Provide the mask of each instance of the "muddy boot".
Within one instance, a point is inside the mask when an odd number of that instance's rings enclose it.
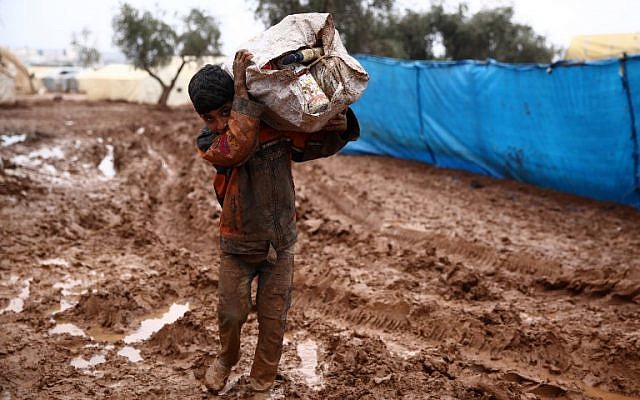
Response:
[[[212,364],[207,370],[205,376],[205,385],[211,392],[217,393],[224,388],[229,377],[231,369],[224,366],[219,360],[215,360]]]

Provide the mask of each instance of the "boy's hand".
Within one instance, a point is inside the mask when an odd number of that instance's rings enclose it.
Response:
[[[346,110],[336,115],[327,122],[327,124],[321,129],[325,131],[339,132],[343,132],[347,130],[347,125]]]
[[[247,97],[246,78],[246,68],[250,65],[253,55],[249,51],[245,49],[241,49],[236,52],[234,61],[233,66],[234,82],[235,88],[235,94],[243,97]]]

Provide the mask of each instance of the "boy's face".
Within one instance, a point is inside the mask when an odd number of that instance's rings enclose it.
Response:
[[[219,134],[225,132],[228,126],[228,122],[230,115],[232,105],[232,101],[229,101],[222,106],[209,112],[204,114],[200,114],[208,129],[214,133]]]

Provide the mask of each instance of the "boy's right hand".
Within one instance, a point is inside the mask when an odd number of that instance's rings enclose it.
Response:
[[[251,64],[253,56],[247,49],[241,49],[236,52],[234,61],[233,66],[234,82],[235,88],[235,94],[245,97],[247,96],[246,79],[246,71],[247,67]]]

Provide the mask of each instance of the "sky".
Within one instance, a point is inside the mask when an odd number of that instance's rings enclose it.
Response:
[[[68,47],[73,32],[80,32],[85,26],[92,31],[94,45],[102,52],[117,52],[112,43],[111,21],[119,7],[120,1],[100,0],[0,0],[0,46],[12,48],[59,49]],[[564,48],[568,47],[571,37],[575,35],[640,32],[640,0],[467,0],[471,11],[475,12],[485,7],[512,5],[515,10],[514,20],[532,26],[537,33],[545,35],[552,44]],[[232,54],[242,43],[264,30],[263,24],[254,17],[255,0],[127,0],[134,7],[153,11],[159,7],[177,22],[175,15],[183,15],[193,7],[203,8],[218,19],[222,34],[222,49],[224,54]],[[396,0],[398,9],[424,10],[429,8],[430,0]],[[454,9],[460,0],[445,0],[447,7]]]

